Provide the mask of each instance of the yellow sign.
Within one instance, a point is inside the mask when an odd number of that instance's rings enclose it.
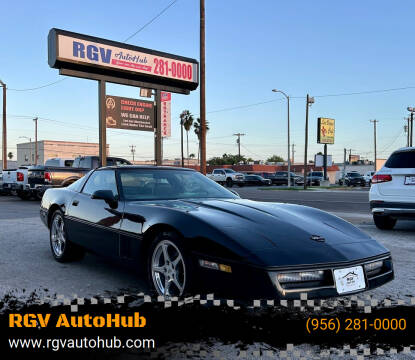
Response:
[[[317,142],[323,144],[334,144],[335,130],[335,121],[334,119],[326,118],[318,118],[318,125]]]

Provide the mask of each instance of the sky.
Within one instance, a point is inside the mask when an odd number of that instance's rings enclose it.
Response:
[[[316,98],[309,112],[309,159],[324,148],[317,143],[317,117],[330,117],[336,120],[336,144],[328,146],[328,151],[338,163],[343,161],[343,148],[373,160],[373,125],[369,120],[377,119],[378,158],[386,158],[393,150],[406,145],[404,127],[407,106],[415,106],[413,24],[414,2],[374,0],[341,2],[324,0],[306,1],[264,0],[260,1],[206,0],[206,107],[210,130],[207,135],[207,158],[228,153],[236,154],[238,150],[234,133],[246,133],[241,139],[241,154],[256,160],[265,159],[274,154],[287,158],[287,104],[283,95],[270,91],[276,87],[291,96],[291,143],[295,144],[295,162],[304,161],[305,97],[307,93]],[[94,81],[60,76],[57,69],[49,68],[47,61],[47,34],[54,27],[122,42],[171,4],[172,0],[77,1],[21,1],[17,2],[6,1],[2,5],[2,20],[0,24],[0,77],[8,86],[8,150],[16,154],[16,143],[28,141],[24,137],[34,138],[33,116],[39,117],[38,139],[98,142],[98,84]],[[159,17],[129,40],[129,44],[199,59],[199,0],[178,0]],[[129,145],[136,145],[135,159],[149,160],[154,158],[153,134],[148,132],[107,129],[107,137],[111,155],[132,159]],[[179,113],[188,108],[197,118],[199,111],[199,89],[188,95],[172,94],[172,136],[164,141],[164,158],[180,158],[180,136]],[[139,88],[108,84],[106,94],[139,98]],[[192,129],[189,135],[190,153],[197,153],[197,139]],[[54,82],[58,83],[36,90],[26,90]]]

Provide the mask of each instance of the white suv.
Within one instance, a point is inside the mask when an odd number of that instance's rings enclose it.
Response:
[[[397,219],[410,219],[415,220],[415,147],[406,147],[393,152],[384,165],[372,178],[372,184],[369,195],[370,206],[375,224],[380,229],[391,229],[395,226]]]

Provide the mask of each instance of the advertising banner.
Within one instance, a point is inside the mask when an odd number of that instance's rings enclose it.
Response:
[[[112,128],[147,131],[154,131],[154,105],[153,101],[148,101],[136,99],[120,97],[110,95],[106,95],[106,124],[107,128]]]
[[[326,118],[318,118],[317,137],[317,143],[324,144],[334,144],[335,130],[335,121],[334,119]]]
[[[161,129],[163,138],[164,137],[171,137],[171,93],[167,92],[161,92],[161,125],[162,129]]]
[[[49,66],[57,68],[72,68],[76,70],[95,72],[110,76],[132,76],[137,80],[142,80],[190,90],[196,89],[198,85],[198,62],[193,59],[139,47],[127,44],[52,28],[49,34]]]

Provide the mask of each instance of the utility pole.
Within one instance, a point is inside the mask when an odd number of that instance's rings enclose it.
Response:
[[[370,120],[374,125],[374,169],[375,173],[377,170],[377,166],[376,162],[377,156],[377,152],[376,135],[376,123],[379,121],[375,119],[376,120]]]
[[[314,102],[314,98],[309,96],[309,94],[307,94],[306,101],[306,113],[305,132],[305,142],[304,161],[304,189],[307,189],[307,157],[308,139],[308,124],[309,106],[311,106]]]
[[[342,185],[345,186],[346,186],[345,182],[346,170],[346,162],[347,150],[348,149],[344,148],[344,156],[343,169],[343,173],[342,180],[343,178]]]
[[[38,155],[38,139],[37,135],[38,125],[38,117],[37,117],[32,120],[35,122],[35,160],[35,164],[33,165],[37,165]]]
[[[294,151],[295,144],[292,144],[292,156],[291,163],[294,164],[294,157],[295,149]]]
[[[2,155],[3,169],[7,169],[7,136],[6,115],[6,90],[7,88],[5,83],[0,80],[0,84],[3,88],[3,116],[2,137],[2,144],[3,148]]]
[[[245,136],[245,134],[243,133],[235,133],[237,134],[233,134],[233,135],[238,137],[237,141],[238,147],[238,151],[239,161],[241,156],[240,145],[240,138],[241,136]]]
[[[404,121],[405,120],[407,121],[407,125],[404,125],[404,130],[407,138],[407,142],[406,146],[409,147],[410,141],[410,117],[408,116],[409,117],[404,117]]]
[[[348,149],[349,153],[349,164],[351,164],[351,159],[352,151],[356,150],[354,149]]]
[[[205,87],[205,0],[200,0],[200,105],[201,135],[201,163],[200,170],[202,174],[206,175],[206,110]]]
[[[134,157],[135,153],[136,149],[135,151],[136,146],[134,145],[130,145],[131,150],[130,150],[132,154],[133,160],[134,163]]]

